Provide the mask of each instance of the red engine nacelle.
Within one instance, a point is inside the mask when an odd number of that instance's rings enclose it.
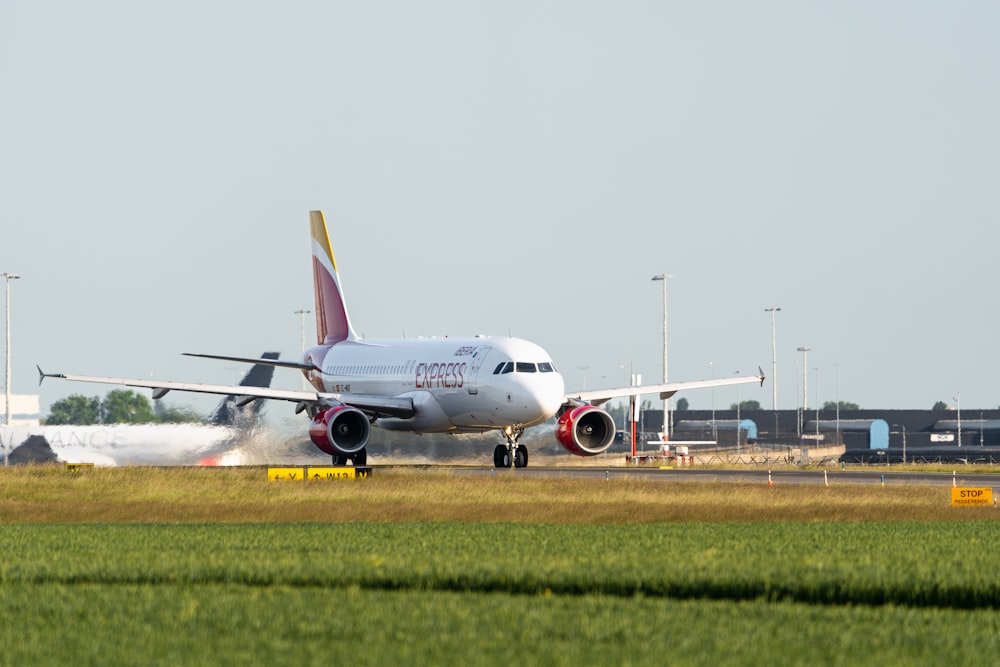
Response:
[[[361,411],[353,407],[343,405],[329,408],[317,414],[310,425],[309,431],[310,439],[322,451],[331,455],[350,455],[361,451],[366,445],[369,439],[371,427],[367,416]]]
[[[616,431],[614,421],[607,412],[594,406],[586,405],[565,411],[558,417],[556,436],[561,445],[570,452],[579,456],[594,456],[605,452],[613,443]]]

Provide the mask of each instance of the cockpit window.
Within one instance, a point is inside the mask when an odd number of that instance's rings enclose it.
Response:
[[[509,361],[505,362],[501,362],[494,368],[493,375],[502,374],[506,374],[514,372],[521,373],[534,373],[538,372],[547,373],[555,372],[554,365],[550,362],[541,362],[537,364],[532,362],[516,362]]]

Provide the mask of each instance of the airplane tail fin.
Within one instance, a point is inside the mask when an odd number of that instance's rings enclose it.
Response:
[[[240,401],[243,397],[236,395],[229,395],[224,397],[208,421],[211,425],[222,426],[234,426],[243,427],[256,424],[264,400],[252,401],[249,405],[241,406]],[[239,385],[250,387],[269,387],[272,381],[275,366],[264,364],[254,364],[242,378]],[[280,356],[278,352],[264,352],[260,358],[266,360],[277,360]]]
[[[332,344],[345,340],[358,340],[350,322],[324,216],[322,211],[310,211],[315,298],[315,310],[317,326],[317,340],[319,344]]]

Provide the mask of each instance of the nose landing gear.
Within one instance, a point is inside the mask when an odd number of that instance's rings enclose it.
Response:
[[[513,465],[516,468],[522,468],[527,466],[528,462],[528,452],[526,446],[518,444],[519,439],[523,433],[524,428],[519,426],[506,427],[503,432],[507,441],[506,445],[497,445],[494,451],[494,466],[497,468],[509,468]]]

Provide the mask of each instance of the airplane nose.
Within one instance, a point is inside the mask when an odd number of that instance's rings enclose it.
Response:
[[[534,422],[544,421],[555,415],[562,404],[564,399],[564,388],[561,376],[556,373],[544,376],[538,375],[533,376],[531,382],[524,387],[523,403],[527,417]]]
[[[539,405],[540,409],[548,418],[556,414],[564,401],[564,391],[561,390],[557,391],[549,391],[543,396],[539,396]]]

